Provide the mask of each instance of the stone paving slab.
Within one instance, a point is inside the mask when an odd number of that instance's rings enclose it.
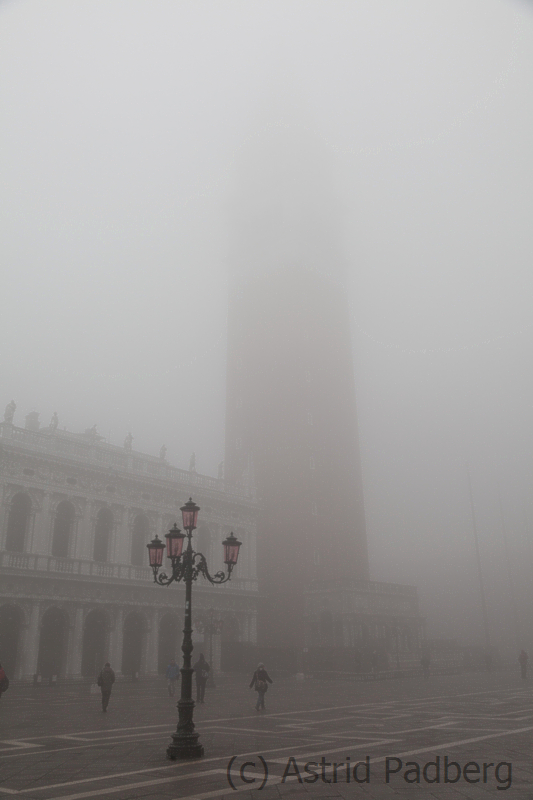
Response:
[[[506,796],[523,800],[533,800],[533,691],[513,673],[494,673],[382,682],[359,683],[280,679],[268,690],[266,714],[254,710],[255,695],[248,687],[248,676],[219,678],[217,689],[207,693],[206,704],[195,708],[195,721],[206,751],[204,759],[190,762],[171,762],[166,759],[166,747],[177,720],[176,697],[170,699],[163,681],[115,684],[108,713],[102,714],[98,696],[90,695],[88,686],[18,687],[14,682],[0,701],[0,796],[40,800],[81,800],[85,798],[183,800],[225,799],[262,800],[299,797],[380,800],[391,798],[457,800]],[[456,783],[444,783],[444,759],[461,764],[462,774]],[[233,780],[235,791],[227,783],[227,765],[234,755]],[[267,763],[269,775],[265,787],[259,791],[265,772],[259,756]],[[386,782],[386,757],[393,768],[401,766]],[[439,783],[424,780],[424,764],[428,779],[436,778],[436,757],[439,761]],[[353,778],[353,766],[360,761],[356,777],[369,780],[360,784]],[[463,767],[473,761],[466,775],[480,783],[467,783]],[[496,775],[495,766],[501,762],[511,762],[511,771],[502,763]],[[454,767],[449,767],[449,777],[455,777]],[[346,766],[348,757],[350,765],[348,784]],[[483,783],[483,763],[488,765]]]

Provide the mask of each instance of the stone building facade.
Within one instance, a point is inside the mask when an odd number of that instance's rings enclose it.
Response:
[[[315,581],[305,594],[306,606],[304,630],[307,656],[304,666],[312,671],[331,668],[334,661],[339,671],[368,671],[372,666],[374,657],[378,662],[379,669],[401,669],[414,665],[418,666],[421,652],[426,647],[425,620],[420,614],[416,587],[374,581],[345,580],[341,581]]]
[[[181,526],[180,507],[191,495],[201,509],[193,546],[206,555],[211,573],[223,568],[221,540],[232,530],[243,543],[238,564],[231,581],[217,588],[200,577],[194,586],[193,624],[197,654],[201,649],[217,669],[237,643],[255,644],[257,611],[256,548],[257,505],[252,490],[169,465],[163,449],[159,458],[133,451],[130,438],[122,448],[108,444],[92,429],[80,434],[57,430],[57,423],[40,430],[36,414],[26,417],[26,428],[15,427],[11,418],[0,425],[0,660],[11,678],[40,680],[91,677],[108,659],[118,674],[135,675],[162,673],[171,657],[179,659],[183,621],[184,587],[177,583],[165,588],[154,585],[145,546],[157,533],[161,539],[174,522]],[[213,616],[219,624],[220,633],[198,633]]]

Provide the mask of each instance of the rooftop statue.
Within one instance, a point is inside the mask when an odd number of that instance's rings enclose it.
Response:
[[[57,412],[55,411],[54,411],[49,427],[49,429],[53,432],[57,430],[58,425],[59,421]]]
[[[4,421],[12,424],[15,410],[16,410],[16,405],[13,399],[8,404],[5,409],[4,416]]]
[[[129,452],[131,452],[132,448],[133,437],[130,431],[125,438],[124,443],[124,449]]]
[[[192,472],[196,472],[196,460],[195,453],[193,452],[190,459],[189,466],[189,471]]]
[[[164,461],[166,458],[167,449],[165,445],[163,444],[160,449],[159,455],[160,459]]]
[[[102,441],[105,437],[98,434],[96,424],[91,427],[92,428],[87,428],[84,433],[92,442]]]

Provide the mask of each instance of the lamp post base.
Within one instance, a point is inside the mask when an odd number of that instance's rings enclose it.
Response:
[[[182,692],[184,689],[188,699],[181,698],[177,704],[179,715],[179,720],[177,729],[172,735],[172,740],[167,749],[167,757],[172,760],[201,758],[204,754],[204,748],[199,742],[199,733],[195,731],[193,719],[193,711],[195,704],[190,696],[192,675],[193,671],[191,668],[182,668]]]
[[[202,758],[204,755],[204,747],[198,741],[200,735],[197,733],[183,735],[177,734],[172,735],[173,742],[167,747],[167,757],[172,760],[183,759],[189,759]]]

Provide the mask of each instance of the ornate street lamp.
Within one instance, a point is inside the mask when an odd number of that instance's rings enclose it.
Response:
[[[208,636],[209,648],[209,657],[210,669],[207,682],[207,686],[211,688],[217,688],[214,680],[213,657],[213,636],[221,633],[223,626],[223,619],[217,617],[214,609],[210,608],[209,610],[201,615],[196,624],[199,632]]]
[[[184,581],[186,589],[185,606],[185,620],[182,645],[183,657],[181,696],[177,705],[179,716],[177,730],[172,736],[172,742],[167,749],[167,755],[169,759],[203,757],[204,751],[193,723],[193,711],[195,704],[192,698],[192,680],[193,670],[191,665],[192,643],[192,584],[200,574],[213,584],[218,585],[228,581],[237,562],[241,544],[232,533],[223,541],[224,561],[227,567],[227,573],[220,571],[213,576],[209,573],[205,556],[194,551],[192,545],[192,532],[196,529],[199,507],[190,499],[181,509],[184,529],[187,533],[182,533],[175,524],[165,536],[167,555],[171,562],[171,570],[170,575],[160,571],[165,546],[157,536],[148,544],[149,562],[154,574],[154,581],[161,586],[167,586],[174,582]]]

